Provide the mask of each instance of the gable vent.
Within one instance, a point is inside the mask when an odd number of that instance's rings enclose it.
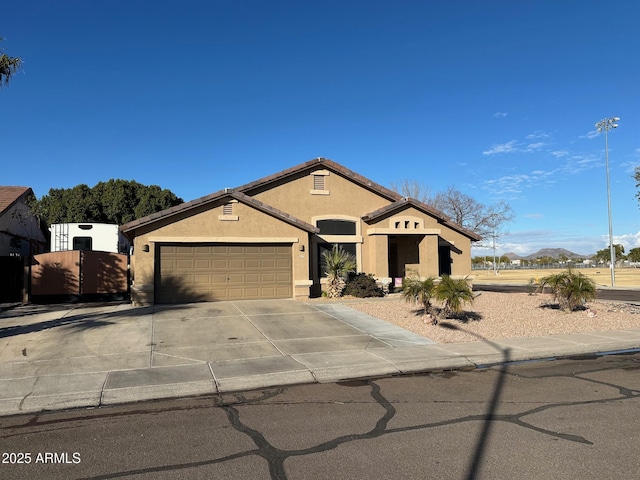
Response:
[[[313,175],[313,186],[314,190],[325,190],[325,176],[321,175]]]

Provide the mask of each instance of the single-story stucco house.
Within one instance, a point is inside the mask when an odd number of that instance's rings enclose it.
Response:
[[[318,158],[233,189],[226,189],[133,221],[121,226],[121,231],[133,242],[132,269],[132,302],[139,304],[269,298],[306,298],[321,294],[321,252],[337,244],[356,256],[359,272],[373,273],[380,282],[388,282],[414,272],[423,277],[444,275],[465,276],[471,273],[471,243],[480,239],[476,234],[452,222],[442,213],[414,199],[406,198],[328,159]]]

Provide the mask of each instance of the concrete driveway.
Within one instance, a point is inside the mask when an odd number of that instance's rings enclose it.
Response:
[[[640,328],[608,332],[445,344],[439,344],[336,302],[306,303],[293,300],[274,300],[135,307],[128,304],[21,306],[0,311],[0,415],[79,407],[90,407],[160,398],[213,394],[313,382],[327,382],[414,372],[451,370],[505,362],[640,349]]]
[[[136,307],[127,304],[27,305],[0,311],[0,413],[103,404],[170,396],[186,395],[255,388],[271,385],[335,380],[358,374],[362,370],[383,365],[382,373],[398,372],[391,363],[370,352],[396,346],[426,345],[434,342],[339,304],[311,304],[290,300],[261,300]]]

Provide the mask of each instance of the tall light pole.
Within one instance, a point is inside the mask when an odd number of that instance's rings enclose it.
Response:
[[[609,164],[608,153],[608,132],[610,129],[614,129],[618,127],[617,122],[621,119],[618,117],[613,117],[609,118],[606,118],[595,124],[598,132],[605,132],[605,147],[606,169],[607,190],[608,212],[609,234],[610,251],[611,265],[610,264],[611,272],[611,286],[615,286],[615,250],[613,242],[611,205],[610,184]]]

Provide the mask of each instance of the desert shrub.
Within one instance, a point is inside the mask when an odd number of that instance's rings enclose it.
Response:
[[[443,313],[445,317],[454,314],[460,313],[464,305],[473,303],[474,297],[472,290],[465,277],[456,279],[452,278],[448,275],[443,275],[440,281],[435,288],[435,298],[443,302]]]
[[[596,287],[593,281],[581,273],[572,271],[570,268],[569,270],[542,278],[540,282],[540,290],[546,287],[550,288],[554,300],[557,301],[561,309],[567,311],[573,311],[584,306],[587,302],[596,298]]]
[[[343,291],[343,295],[349,295],[360,298],[375,297],[380,297],[384,296],[383,289],[377,285],[376,281],[373,274],[351,272],[348,274],[345,287]]]
[[[432,314],[432,309],[431,300],[435,291],[436,281],[434,277],[430,277],[422,279],[417,276],[413,276],[411,277],[404,277],[402,284],[402,296],[406,301],[420,305],[423,307],[425,315]]]

